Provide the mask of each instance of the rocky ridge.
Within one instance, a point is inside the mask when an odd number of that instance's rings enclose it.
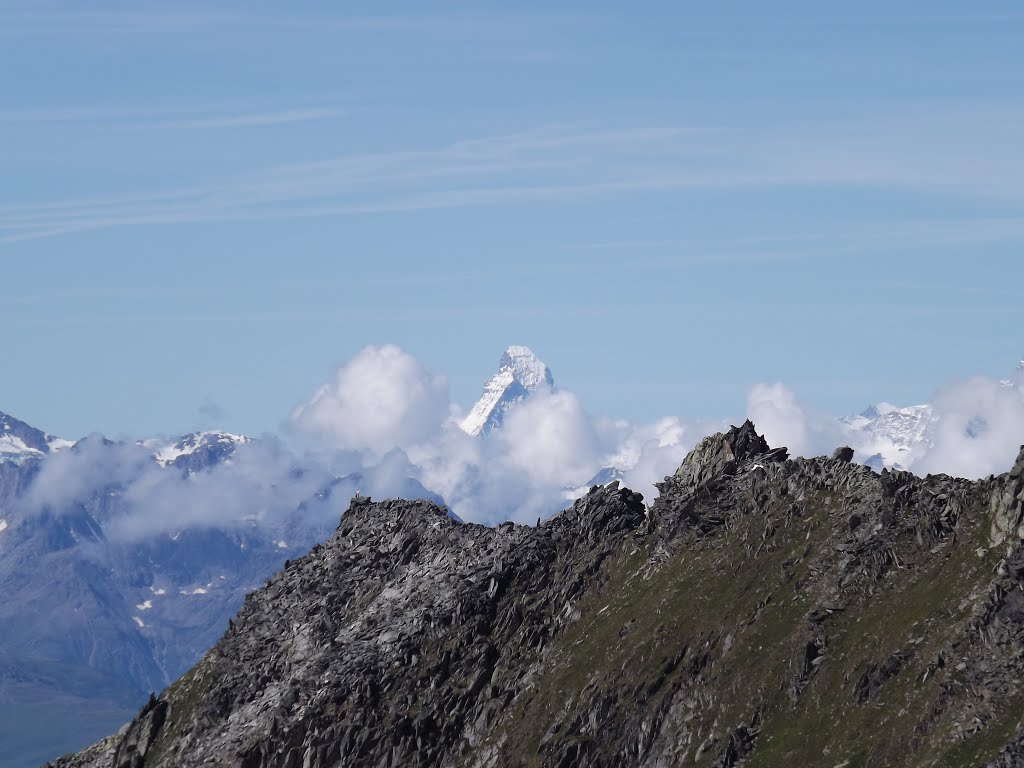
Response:
[[[534,528],[506,523],[495,528],[459,523],[428,502],[354,500],[331,539],[287,566],[249,597],[223,637],[197,666],[149,703],[116,735],[53,766],[195,766],[212,763],[250,768],[343,766],[567,766],[1020,765],[1024,757],[1024,526],[1024,448],[1011,473],[977,482],[870,468],[850,462],[851,450],[838,450],[832,458],[790,459],[784,448],[771,449],[748,422],[695,447],[652,505],[616,483],[594,488],[570,508]]]

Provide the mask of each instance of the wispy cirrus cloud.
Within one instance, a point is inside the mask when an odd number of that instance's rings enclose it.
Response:
[[[830,230],[791,232],[768,232],[713,238],[668,238],[590,241],[575,244],[570,247],[581,252],[628,252],[634,265],[645,264],[655,268],[677,263],[679,254],[693,254],[695,260],[721,262],[729,259],[742,261],[771,254],[796,258],[812,255],[837,254],[857,254],[865,251],[958,248],[969,245],[1024,242],[1024,217],[983,217],[906,220],[895,225],[889,222],[865,222],[854,228],[847,226]],[[1001,258],[997,252],[992,258]]]
[[[252,111],[240,110],[233,112],[211,112],[193,108],[123,107],[100,107],[94,108],[72,107],[0,111],[0,125],[37,124],[72,124],[97,123],[166,128],[222,128],[278,125],[327,119],[344,115],[348,111],[335,107],[321,107]]]
[[[351,154],[310,162],[279,165],[194,186],[130,195],[37,204],[0,206],[0,245],[80,231],[131,225],[277,218],[282,219],[407,211],[489,204],[506,199],[538,199],[584,193],[587,185],[598,192],[605,182],[586,181],[576,187],[556,181],[564,174],[594,172],[595,156],[620,165],[638,154],[629,149],[641,144],[647,154],[680,134],[676,129],[637,129],[594,131],[571,131],[557,127],[456,141],[435,148]]]
[[[159,190],[102,201],[81,200],[0,207],[0,245],[88,230],[132,225],[336,217],[528,203],[568,202],[649,193],[667,194],[691,190],[734,189],[757,192],[778,189],[885,189],[1024,202],[1024,164],[1011,150],[1024,114],[1000,112],[1002,118],[977,128],[955,117],[944,122],[927,114],[932,132],[922,139],[913,119],[894,120],[888,128],[871,123],[775,131],[755,140],[741,129],[708,125],[579,130],[561,126],[457,140],[425,148],[344,154],[307,162],[276,165],[176,189]],[[181,124],[197,128],[230,128],[324,119],[340,113],[329,107],[184,118]],[[1020,239],[1020,222],[1011,218],[956,224],[958,238]],[[911,226],[874,234],[890,242],[935,238],[924,227]],[[964,132],[977,134],[975,142],[964,142]]]
[[[291,30],[302,32],[308,30],[349,31],[364,33],[421,33],[426,31],[447,35],[472,34],[487,30],[506,30],[511,25],[529,27],[570,20],[576,24],[584,17],[553,14],[505,13],[476,14],[464,12],[382,14],[290,12],[282,7],[270,12],[253,7],[238,11],[221,8],[156,6],[111,9],[74,6],[62,8],[58,5],[43,8],[37,4],[16,4],[6,10],[5,24],[0,27],[0,37],[70,34],[78,35],[91,32],[195,30],[245,27],[249,29],[263,28],[276,32]]]
[[[200,118],[186,119],[170,123],[171,127],[200,128],[223,128],[279,125],[320,120],[337,117],[344,114],[344,110],[327,108],[315,108],[311,109],[296,109],[277,111],[249,113]]]

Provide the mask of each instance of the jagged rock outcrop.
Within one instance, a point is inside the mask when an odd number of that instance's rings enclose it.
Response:
[[[855,452],[854,449],[848,446],[841,446],[834,451],[831,458],[837,460],[849,463],[853,460]]]
[[[705,437],[686,457],[674,475],[675,482],[684,486],[700,486],[722,476],[733,474],[743,461],[764,455],[784,459],[787,455],[784,448],[773,452],[763,437],[757,434],[753,424],[748,419],[741,427],[735,428],[726,434],[720,433]],[[665,491],[660,485],[658,490]]]
[[[846,458],[787,459],[785,449],[771,449],[749,422],[697,445],[648,510],[639,495],[614,483],[596,488],[561,514],[534,528],[507,523],[493,528],[458,523],[427,502],[355,500],[332,538],[286,568],[249,597],[225,635],[197,666],[157,697],[120,733],[84,752],[55,762],[59,768],[227,765],[247,768],[589,766],[844,766],[1019,765],[1024,747],[1024,551],[1016,534],[992,544],[992,530],[1014,531],[1020,471],[978,482],[869,469]]]
[[[1021,451],[1005,482],[993,492],[990,504],[990,512],[992,520],[990,535],[992,547],[1001,544],[1009,537],[1024,539],[1024,479],[1024,446]]]

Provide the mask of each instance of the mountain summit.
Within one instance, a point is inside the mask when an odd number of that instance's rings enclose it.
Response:
[[[198,471],[213,465],[230,457],[239,445],[243,445],[252,441],[251,437],[220,431],[203,431],[184,435],[170,443],[158,441],[145,441],[144,444],[155,448],[154,459],[163,467],[172,465],[184,468],[190,471]]]
[[[32,457],[39,457],[73,445],[71,441],[50,435],[0,411],[0,461],[10,461],[17,462]]]
[[[505,414],[512,405],[540,389],[553,390],[554,382],[551,370],[527,346],[509,346],[501,358],[498,371],[485,383],[484,392],[461,424],[461,428],[471,436],[485,435],[502,424]]]

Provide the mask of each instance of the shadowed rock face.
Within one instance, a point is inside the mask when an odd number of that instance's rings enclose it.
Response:
[[[117,736],[55,764],[61,766],[401,766],[697,766],[888,765],[1020,765],[1024,759],[1024,561],[1016,496],[1024,455],[1011,474],[981,482],[871,470],[837,458],[787,459],[784,449],[771,450],[749,423],[701,442],[647,511],[640,496],[615,484],[594,489],[570,508],[536,528],[506,524],[493,528],[458,523],[427,502],[355,500],[333,536],[252,593],[222,639],[195,668],[153,700]]]

